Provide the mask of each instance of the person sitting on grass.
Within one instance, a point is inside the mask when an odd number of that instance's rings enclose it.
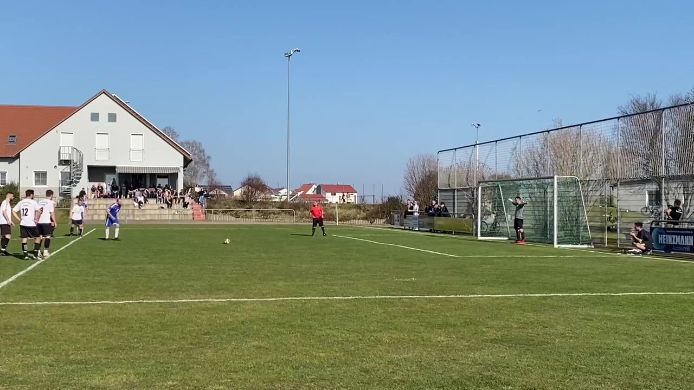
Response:
[[[652,238],[649,232],[643,228],[643,223],[639,222],[634,224],[634,231],[631,232],[632,244],[636,247],[629,251],[629,253],[636,254],[650,254],[652,249]]]

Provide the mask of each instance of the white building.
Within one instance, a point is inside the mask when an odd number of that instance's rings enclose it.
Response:
[[[322,195],[328,203],[358,203],[358,194],[352,185],[336,184],[319,184],[316,189],[316,193]]]
[[[167,184],[176,189],[183,188],[183,168],[193,160],[190,153],[166,135],[121,99],[104,89],[78,107],[0,105],[0,186],[13,181],[18,183],[22,194],[25,189],[33,188],[39,195],[49,188],[64,196],[74,196],[83,188],[88,189],[95,183],[111,183],[114,178],[120,186],[126,183],[145,188]]]

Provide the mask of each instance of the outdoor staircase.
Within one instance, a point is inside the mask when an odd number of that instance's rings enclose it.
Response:
[[[61,146],[59,149],[59,165],[68,167],[69,178],[60,180],[60,196],[66,198],[71,198],[73,195],[72,188],[76,187],[81,180],[84,171],[83,162],[83,154],[79,149],[69,146]]]

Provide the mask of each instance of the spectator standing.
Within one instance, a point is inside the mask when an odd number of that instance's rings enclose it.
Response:
[[[667,218],[670,220],[675,221],[679,221],[681,218],[683,214],[683,210],[681,206],[681,202],[679,199],[675,199],[674,204],[674,205],[669,206],[667,210]],[[673,222],[670,224],[674,225],[678,225],[678,222]]]

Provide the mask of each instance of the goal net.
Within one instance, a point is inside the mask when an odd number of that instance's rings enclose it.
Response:
[[[555,176],[543,178],[501,180],[480,182],[477,199],[477,235],[479,239],[515,239],[514,221],[516,208],[512,202],[518,195],[527,203],[523,208],[522,213],[525,236],[527,241],[553,244],[556,247],[583,246],[591,246],[592,242],[580,180],[572,176]]]

